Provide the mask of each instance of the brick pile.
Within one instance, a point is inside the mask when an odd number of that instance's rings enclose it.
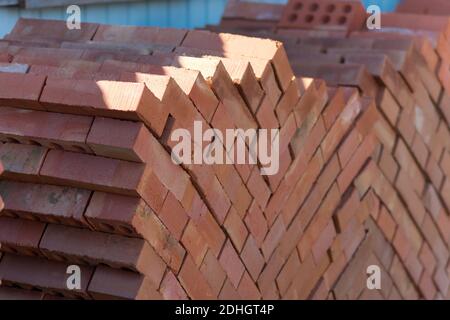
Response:
[[[68,31],[63,22],[20,20],[10,35],[0,42],[0,113],[0,160],[5,168],[0,183],[0,194],[4,203],[0,221],[1,258],[0,263],[0,298],[53,299],[57,298],[194,299],[386,299],[449,298],[450,172],[449,102],[447,96],[446,23],[421,24],[392,26],[389,33],[368,33],[356,29],[354,21],[364,21],[347,11],[349,21],[336,28],[331,22],[344,20],[329,18],[330,26],[282,26],[293,12],[283,6],[232,1],[220,26],[210,28],[277,39],[284,42],[213,32],[85,24],[80,31]],[[260,176],[259,165],[175,165],[170,158],[170,133],[178,127],[192,130],[193,120],[201,121],[204,128],[280,128],[280,171],[274,176]],[[82,269],[82,289],[73,291],[66,289],[67,266],[77,263]],[[367,290],[367,266],[379,265],[382,272],[382,290]],[[393,16],[392,25],[404,21]],[[315,3],[305,0],[303,9]]]
[[[327,119],[349,105],[348,92],[353,89],[366,99],[373,98],[367,113],[377,120],[361,126],[368,134],[352,131],[344,135],[337,152],[339,163],[345,172],[346,165],[360,175],[349,179],[340,190],[342,195],[338,208],[328,220],[335,225],[333,231],[327,233],[328,241],[325,247],[330,257],[330,263],[314,274],[315,289],[306,290],[308,297],[359,298],[450,299],[449,287],[450,201],[450,104],[449,69],[450,27],[446,1],[403,1],[398,12],[381,14],[381,30],[367,31],[365,22],[367,15],[360,4],[350,1],[292,1],[287,5],[254,4],[250,12],[245,2],[231,1],[219,27],[210,25],[209,29],[277,39],[283,42],[295,74],[300,79],[304,76],[326,80],[329,101],[321,116],[327,131],[331,132],[333,128],[327,125]],[[361,216],[359,221],[367,233],[359,242],[353,237],[355,249],[349,261],[341,262],[331,238],[344,235],[353,212],[364,202],[371,204],[370,215]],[[366,266],[373,264],[382,266],[385,288],[379,291],[368,291],[359,278]],[[316,236],[319,231],[310,225],[298,243],[300,269],[308,262],[301,248],[320,243],[307,238],[308,232]],[[300,128],[305,127],[301,134],[313,133],[314,124],[309,124],[311,117],[305,116]],[[307,109],[301,104],[307,96],[309,105],[318,97],[303,95],[294,109]],[[367,162],[370,142],[369,137],[374,138],[379,144]],[[350,16],[361,23],[331,23]],[[330,270],[342,275],[336,281],[329,281]],[[341,9],[350,6],[360,5],[360,9]],[[289,270],[289,264],[284,264],[281,272]],[[325,148],[326,137],[321,145],[323,155]],[[440,16],[424,15],[439,12]],[[272,14],[263,15],[268,9]]]

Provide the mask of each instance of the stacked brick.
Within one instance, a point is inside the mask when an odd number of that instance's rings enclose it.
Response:
[[[364,32],[355,26],[362,19],[347,9],[347,3],[335,3],[353,23],[332,24],[343,20],[331,16],[326,26],[283,26],[283,18],[292,15],[290,7],[232,1],[219,29],[281,40],[284,46],[279,42],[223,33],[85,24],[80,31],[66,29],[64,22],[21,20],[0,45],[0,141],[0,159],[4,168],[0,181],[1,215],[0,298],[53,299],[57,298],[186,299],[386,299],[449,298],[450,172],[448,99],[446,93],[447,34],[443,18],[429,30],[425,25],[392,25],[389,33]],[[174,144],[169,138],[175,128],[185,128],[192,132],[194,120],[202,122],[204,128],[280,128],[280,167],[277,175],[264,177],[259,174],[260,165],[175,165],[169,156]],[[74,265],[81,267],[81,290],[67,289],[67,267]],[[381,290],[367,289],[367,266],[381,267]],[[311,1],[304,1],[302,8],[322,13]],[[294,9],[299,11],[301,1],[295,1]],[[394,16],[392,24],[402,21]]]
[[[302,287],[303,297],[322,298],[358,298],[449,299],[450,194],[449,157],[450,152],[449,83],[449,19],[441,1],[404,1],[400,9],[401,13],[381,14],[381,30],[367,31],[365,21],[366,13],[360,9],[346,10],[361,15],[352,19],[363,22],[357,27],[353,24],[337,27],[329,24],[336,18],[320,20],[321,15],[343,15],[346,11],[339,12],[338,8],[359,5],[349,1],[290,1],[288,5],[272,5],[273,17],[268,21],[260,13],[267,9],[266,5],[255,4],[250,12],[245,13],[245,2],[232,1],[219,27],[211,25],[210,29],[271,38],[283,41],[295,74],[325,80],[330,99],[321,115],[327,131],[334,130],[327,125],[327,117],[343,109],[343,103],[335,105],[336,101],[348,101],[348,90],[356,90],[364,99],[373,98],[372,109],[365,118],[376,117],[371,126],[365,124],[360,127],[370,133],[365,136],[351,130],[344,138],[337,152],[339,163],[345,173],[345,164],[357,174],[342,186],[338,176],[337,182],[342,195],[338,206],[328,221],[334,226],[334,230],[326,233],[329,241],[322,249],[328,251],[331,263],[308,273],[308,279],[313,283],[308,291]],[[365,267],[375,264],[382,267],[384,277],[382,290],[367,290],[363,282]],[[308,261],[301,249],[313,245],[319,246],[317,238],[318,230],[308,225],[298,244],[299,254],[298,269],[304,268]],[[351,236],[354,246],[346,261],[334,252],[337,245],[329,239],[342,237],[350,241],[345,235],[349,223],[353,229]],[[366,235],[358,237],[357,226],[350,224],[351,217],[355,212]],[[362,165],[370,147],[369,137],[379,143],[368,162]],[[311,11],[315,18],[305,27],[304,11]],[[361,214],[361,207],[364,203],[368,204],[370,214]],[[293,263],[283,265],[280,275],[294,267]],[[442,9],[440,16],[422,15],[429,12],[434,13]],[[330,273],[335,273],[337,281],[330,282]],[[234,19],[231,12],[240,12],[240,16]],[[308,239],[308,233],[316,236]]]

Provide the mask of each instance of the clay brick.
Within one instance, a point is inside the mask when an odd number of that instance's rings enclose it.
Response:
[[[285,294],[291,283],[294,279],[301,264],[297,251],[298,250],[294,250],[289,257],[286,262],[276,280],[278,288],[279,288],[281,295]]]
[[[160,211],[159,217],[174,237],[178,240],[180,239],[188,220],[188,216],[178,200],[169,192]]]
[[[237,288],[244,272],[245,268],[238,255],[233,247],[232,243],[228,240],[225,244],[220,256],[219,261],[224,270],[233,286],[233,287]]]
[[[38,184],[23,183],[8,181],[2,181],[0,184],[0,192],[5,204],[4,211],[4,215],[34,220],[40,220],[54,223],[57,222],[77,226],[89,226],[82,216],[89,200],[90,192],[86,190]]]
[[[62,183],[66,185],[74,185],[96,190],[116,193],[133,196],[141,196],[157,213],[161,209],[167,190],[156,177],[152,169],[141,164],[106,158],[89,155],[79,154],[55,150],[51,150],[48,154],[40,172],[40,175],[42,179],[51,183]]]
[[[268,231],[268,227],[267,222],[261,210],[254,200],[248,211],[244,221],[251,234],[252,234],[258,246],[261,246],[265,238]]]
[[[139,274],[127,271],[114,269],[104,266],[98,266],[95,271],[89,284],[88,290],[90,295],[95,299],[106,300],[116,299],[139,300],[156,300],[161,299],[161,295],[157,291],[153,283],[147,278]]]
[[[185,229],[182,237],[181,242],[188,252],[194,263],[198,266],[200,266],[208,250],[208,245],[205,241],[203,237],[199,232],[199,230],[191,220],[187,225],[186,229]]]
[[[247,229],[241,218],[233,207],[231,207],[226,219],[224,223],[224,226],[229,236],[232,241],[238,252],[241,252],[248,234]]]
[[[227,279],[224,284],[218,298],[220,300],[240,300],[242,299],[237,291],[233,286],[231,282]]]
[[[256,166],[252,171],[251,175],[247,183],[247,186],[250,192],[262,210],[266,209],[266,206],[271,194],[270,190],[265,181],[261,175],[259,170]]]
[[[48,79],[40,98],[40,103],[46,110],[65,113],[86,114],[91,115],[111,117],[132,120],[140,120],[147,124],[158,136],[162,134],[169,112],[144,84],[106,81]]]
[[[297,104],[300,98],[300,93],[295,78],[289,85],[289,86],[284,93],[275,109],[276,114],[278,119],[281,126],[284,124],[291,112]]]
[[[206,254],[201,267],[200,270],[206,279],[214,293],[214,294],[219,295],[223,285],[226,278],[226,274],[220,264],[218,260],[210,250]]]
[[[95,191],[86,210],[85,217],[94,228],[97,231],[140,237],[146,239],[173,271],[177,272],[181,266],[185,253],[184,249],[162,223],[152,209],[142,200],[138,198],[98,192]]]
[[[254,238],[250,235],[247,239],[246,243],[241,253],[241,257],[244,264],[247,270],[255,282],[257,280],[263,268],[265,263],[264,258],[260,251],[258,246]]]
[[[90,265],[101,263],[117,268],[122,268],[139,272],[149,277],[156,287],[158,287],[162,279],[165,269],[165,265],[153,249],[143,239],[136,239],[79,229],[61,226],[49,225],[46,230],[43,236],[39,246],[43,253],[53,260],[61,256],[65,257],[72,261],[79,261]]]
[[[266,95],[262,101],[260,106],[256,114],[256,117],[259,124],[261,128],[270,129],[275,129],[279,128],[279,123],[277,118],[270,103],[269,99]]]
[[[85,144],[93,119],[89,117],[51,113],[30,110],[26,110],[4,107],[0,109],[0,136],[3,139],[11,139],[25,143],[33,143],[42,145],[51,148],[63,148],[70,151],[89,152],[89,148]],[[28,124],[25,126],[21,125],[24,123]]]
[[[322,153],[325,161],[329,159],[340,141],[346,133],[354,119],[358,116],[361,110],[361,104],[359,99],[354,99],[349,102],[334,124],[330,129],[321,144]]]
[[[239,296],[243,298],[244,299],[256,300],[260,300],[261,298],[260,292],[248,273],[244,271],[244,274],[239,284],[239,286],[237,290],[239,294]]]
[[[81,23],[81,29],[69,30],[64,21],[48,20],[45,21],[36,19],[27,19],[21,18],[6,38],[10,40],[34,41],[38,40],[55,41],[55,42],[62,41],[84,41],[91,40],[97,29],[98,25],[90,23]]]
[[[225,234],[219,226],[210,212],[206,209],[204,210],[202,209],[200,216],[192,219],[199,231],[202,235],[212,251],[216,257],[218,257],[226,239]]]
[[[371,135],[365,138],[350,160],[337,179],[338,184],[341,192],[345,192],[345,191],[352,182],[364,164],[374,151],[377,145],[376,138]]]
[[[286,227],[281,216],[274,222],[274,223],[269,231],[266,236],[261,248],[266,261],[268,261],[271,255],[275,249],[278,245],[284,234],[286,230]]]
[[[153,28],[144,27],[126,26],[100,25],[93,39],[94,41],[117,42],[121,43],[142,44],[159,44],[163,45],[176,46],[180,45],[186,33],[185,30]]]
[[[4,170],[3,177],[6,178],[28,181],[37,181],[37,176],[47,154],[47,149],[41,146],[27,145],[21,145],[13,143],[6,143],[1,145],[0,146],[0,161],[2,162]]]
[[[212,299],[217,298],[201,273],[195,265],[190,256],[188,255],[185,260],[183,264],[182,268],[178,276],[181,284],[186,291],[186,292],[191,299]]]
[[[34,255],[39,254],[38,245],[46,225],[40,222],[8,218],[9,217],[0,217],[0,238],[1,248],[3,252],[21,253],[27,255]]]
[[[167,272],[161,284],[160,291],[165,300],[186,300],[188,299],[186,294],[184,290],[181,286],[176,277],[172,272]]]
[[[2,105],[14,107],[36,109],[42,109],[38,101],[45,83],[45,77],[36,75],[15,73],[0,73],[0,101]]]
[[[87,289],[89,281],[94,271],[92,267],[80,266],[81,272],[81,289],[69,290],[65,284],[69,276],[66,271],[70,264],[67,263],[51,261],[34,257],[28,257],[9,254],[5,254],[2,258],[0,264],[0,276],[4,285],[17,285],[31,288],[35,288],[49,292],[61,293],[68,297],[77,298],[87,298]]]
[[[386,209],[385,207],[382,207],[379,214],[377,222],[384,234],[386,238],[390,241],[392,241],[396,230],[396,224],[394,220],[392,218],[390,214]]]

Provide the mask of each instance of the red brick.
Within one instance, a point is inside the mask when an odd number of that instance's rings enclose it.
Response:
[[[261,210],[258,206],[254,200],[245,218],[245,223],[250,232],[253,236],[258,246],[261,246],[263,242],[268,231],[268,227],[267,222]]]
[[[137,236],[146,239],[173,271],[177,272],[182,264],[185,253],[184,249],[162,223],[152,209],[142,200],[138,198],[124,196],[104,193],[99,192],[95,192],[91,199],[85,215],[90,224],[98,231],[120,234],[127,236]]]
[[[40,172],[42,179],[51,183],[62,183],[94,189],[101,191],[109,191],[125,195],[136,196],[141,196],[157,213],[161,209],[167,190],[156,177],[152,169],[142,164],[133,163],[125,161],[55,150],[51,150],[48,154]]]
[[[268,261],[271,255],[275,249],[278,245],[284,234],[286,230],[286,227],[281,216],[280,216],[274,223],[266,236],[266,237],[262,245],[262,251],[266,261]]]
[[[221,265],[225,271],[230,281],[235,288],[237,288],[244,272],[245,268],[233,246],[229,239],[225,244],[220,256],[219,261]]]
[[[182,201],[187,190],[190,179],[187,173],[179,166],[174,164],[169,154],[160,143],[145,127],[142,123],[96,117],[88,137],[87,142],[97,155],[119,159],[141,162],[150,165],[164,186],[172,192],[180,202]]]
[[[46,110],[65,113],[86,114],[91,115],[112,117],[131,120],[141,120],[147,124],[158,136],[162,134],[168,115],[168,111],[144,84],[138,83],[133,83],[105,81],[79,80],[48,79],[39,101]]]
[[[37,176],[45,158],[47,153],[47,149],[41,146],[27,145],[22,145],[10,143],[0,145],[0,160],[3,164],[4,170],[3,176],[6,178],[16,179],[28,181],[37,181]]]
[[[227,279],[225,282],[225,283],[222,288],[218,298],[220,300],[240,300],[242,299],[237,291],[233,286],[231,282]]]
[[[334,124],[328,132],[327,136],[324,139],[321,144],[324,160],[326,161],[329,159],[339,143],[346,133],[356,117],[358,116],[361,110],[361,104],[359,99],[356,98],[349,101],[349,102]]]
[[[190,256],[188,255],[185,260],[181,270],[178,276],[181,284],[190,298],[193,299],[212,299],[217,298],[201,273],[195,265]]]
[[[291,254],[287,260],[280,273],[277,277],[276,281],[281,294],[284,295],[297,274],[297,271],[300,267],[301,263],[296,249]]]
[[[218,260],[211,251],[208,251],[204,259],[200,270],[206,279],[214,293],[214,294],[219,295],[220,292],[226,278],[226,274],[220,264]]]
[[[137,44],[156,44],[174,46],[180,45],[187,31],[180,29],[167,29],[130,26],[125,26],[101,25],[92,40],[97,41],[113,42]]]
[[[6,38],[11,40],[14,39],[25,41],[34,41],[38,40],[55,41],[87,41],[92,39],[99,25],[90,23],[81,23],[81,29],[73,30],[66,29],[66,24],[64,21],[50,20],[28,19],[21,18]]]
[[[161,299],[161,295],[157,291],[153,283],[147,278],[139,274],[127,271],[114,269],[104,266],[98,266],[95,271],[88,288],[89,294],[95,298],[93,299],[107,300],[116,299],[139,300],[157,300]]]
[[[377,145],[376,139],[372,135],[368,135],[363,141],[339,176],[337,180],[341,192],[344,192],[352,182],[364,164],[374,151]]]
[[[31,74],[9,73],[0,73],[0,101],[2,105],[14,107],[18,107],[41,110],[44,109],[39,105],[38,100],[45,82],[45,77]]]
[[[169,230],[174,237],[178,240],[180,239],[188,220],[188,216],[178,200],[169,192],[160,211],[159,216],[161,220]]]
[[[433,274],[436,266],[436,260],[429,246],[426,242],[424,242],[421,249],[419,256],[420,261],[423,266],[425,269],[429,274]]]
[[[260,106],[256,114],[256,117],[261,128],[271,129],[275,129],[279,128],[279,124],[278,120],[275,115],[274,111],[267,96],[265,96],[262,101]]]
[[[208,250],[208,245],[205,241],[203,237],[199,232],[199,230],[191,220],[185,229],[182,237],[181,242],[188,252],[193,262],[198,266],[200,266]]]
[[[257,287],[247,272],[244,272],[244,274],[239,284],[238,290],[239,296],[243,298],[243,299],[256,300],[260,300],[261,296]]]
[[[247,239],[246,243],[241,253],[241,257],[244,264],[247,270],[255,282],[257,280],[264,266],[265,262],[257,244],[251,234]]]
[[[262,210],[265,209],[271,194],[270,190],[265,181],[261,175],[258,167],[254,167],[252,171],[251,175],[247,183],[247,186],[250,192]]]
[[[390,214],[386,209],[384,206],[382,206],[380,212],[377,222],[386,238],[390,241],[392,241],[396,230],[396,224]]]
[[[333,221],[330,221],[318,236],[311,248],[313,257],[316,264],[319,264],[322,259],[324,255],[326,255],[328,250],[331,246],[336,235],[336,230]]]
[[[61,293],[68,297],[87,297],[87,289],[89,281],[93,273],[94,269],[90,267],[80,266],[81,272],[81,289],[69,290],[65,284],[68,278],[67,269],[70,264],[66,263],[51,261],[34,257],[28,257],[9,254],[5,254],[0,261],[0,276],[4,285],[18,285],[29,286],[49,292],[54,292]]]
[[[224,226],[229,236],[232,241],[238,252],[242,252],[241,251],[247,238],[248,232],[246,227],[241,218],[233,207],[231,207],[226,219],[224,223]]]
[[[91,193],[86,190],[48,185],[24,183],[8,181],[0,181],[0,193],[4,202],[4,215],[25,219],[38,220],[54,223],[62,223],[75,226],[88,226],[83,216],[84,211],[88,203]]]
[[[0,242],[2,246],[2,251],[6,252],[19,253],[19,252],[26,255],[34,255],[39,254],[38,246],[46,225],[43,223],[35,221],[31,221],[1,217],[0,220]]]
[[[29,110],[24,110],[4,107],[0,109],[0,137],[8,139],[14,139],[23,143],[31,143],[40,144],[49,147],[58,147],[73,151],[89,152],[89,148],[85,144],[93,119],[89,117],[51,113]],[[28,124],[25,126],[21,125],[24,123]]]
[[[181,286],[176,277],[171,271],[167,272],[162,281],[160,291],[165,300],[186,300],[188,299],[186,294],[184,290]]]
[[[278,119],[281,126],[283,126],[291,112],[297,104],[300,98],[300,93],[298,89],[296,79],[295,79],[290,82],[288,87],[281,98],[275,110]]]
[[[39,246],[43,253],[53,260],[61,257],[65,257],[69,260],[92,265],[102,263],[115,268],[122,268],[139,272],[146,275],[158,288],[165,271],[166,266],[153,249],[145,240],[130,238],[68,227],[53,225],[49,225],[46,230],[43,236]]]

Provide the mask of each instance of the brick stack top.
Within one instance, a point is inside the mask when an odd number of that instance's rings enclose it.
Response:
[[[296,75],[325,79],[335,97],[344,88],[355,88],[363,95],[374,99],[380,117],[372,131],[379,141],[381,149],[374,159],[373,169],[379,176],[371,186],[379,202],[379,212],[365,223],[376,236],[378,229],[384,234],[384,251],[372,241],[364,241],[338,282],[330,286],[326,272],[317,283],[317,290],[323,290],[322,295],[331,290],[335,298],[445,298],[449,298],[450,182],[448,167],[450,132],[449,40],[449,19],[445,1],[403,1],[398,12],[381,14],[381,30],[367,31],[364,22],[367,14],[353,6],[361,6],[353,1],[291,1],[286,5],[254,4],[250,12],[245,2],[232,1],[223,18],[220,26],[210,26],[209,29],[277,39],[283,42]],[[365,290],[362,285],[357,289],[352,286],[354,273],[363,272],[361,265],[369,265],[378,259],[389,275],[390,291],[380,291],[381,295]],[[343,24],[336,28],[335,22],[345,13],[357,15],[345,18],[363,22],[359,24]],[[350,134],[342,146],[351,145],[351,140],[362,140]],[[273,11],[267,18],[261,14],[267,10]]]

